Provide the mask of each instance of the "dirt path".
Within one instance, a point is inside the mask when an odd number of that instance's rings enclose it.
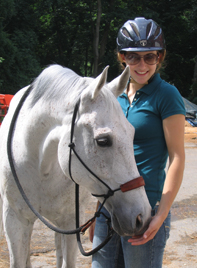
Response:
[[[172,209],[172,227],[171,236],[167,244],[164,257],[163,268],[197,268],[197,191],[196,193],[197,183],[196,177],[197,171],[195,161],[197,154],[197,128],[192,128],[186,121],[185,136],[186,158],[186,168],[184,177],[186,178],[174,203]],[[31,259],[33,268],[55,268],[56,266],[54,240],[54,233],[43,225],[40,221],[36,221],[32,237],[31,250]],[[0,268],[9,268],[9,262],[7,246],[5,239],[0,242]],[[77,268],[91,268],[91,257],[85,257],[78,253]],[[93,215],[96,201],[93,197],[92,201],[86,211],[86,216]],[[91,244],[88,239],[87,233],[83,238],[84,242],[84,247],[87,251],[91,249]],[[191,183],[188,183],[187,178],[191,179]]]

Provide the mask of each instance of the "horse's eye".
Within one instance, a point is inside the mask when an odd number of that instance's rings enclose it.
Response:
[[[98,146],[103,147],[108,147],[112,146],[112,141],[110,137],[100,137],[102,138],[97,138],[96,141]]]

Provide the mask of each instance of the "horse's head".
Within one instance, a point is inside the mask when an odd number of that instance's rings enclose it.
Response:
[[[95,79],[88,79],[89,85],[82,93],[80,97],[81,102],[79,107],[78,114],[75,121],[74,134],[75,149],[77,153],[83,161],[105,184],[102,183],[89,172],[81,163],[74,154],[72,157],[72,174],[73,178],[78,184],[86,187],[92,194],[100,195],[108,193],[108,188],[104,185],[106,184],[113,190],[118,188],[123,184],[140,176],[134,158],[133,146],[134,128],[125,117],[119,104],[116,97],[121,94],[126,86],[129,76],[129,70],[127,69],[117,78],[110,83],[106,85],[107,71],[107,67],[100,76]],[[138,188],[124,193],[120,191],[115,192],[114,195],[107,199],[105,206],[111,215],[113,228],[121,235],[129,235],[141,233],[149,222],[151,209],[143,186]],[[65,145],[68,146],[68,140],[63,139],[59,146],[59,154],[60,163],[66,174],[68,174],[67,167],[68,166],[65,162]],[[99,201],[103,202],[103,197],[99,197]]]

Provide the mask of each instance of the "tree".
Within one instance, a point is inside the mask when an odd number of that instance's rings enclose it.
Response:
[[[191,35],[191,42],[195,44],[197,43],[197,9],[197,5],[196,1],[192,1],[192,9],[190,13],[189,14],[189,31]],[[190,92],[189,99],[193,102],[197,104],[197,53],[195,48],[195,57],[194,55],[193,61],[195,65],[194,69],[194,73],[191,87],[190,88]]]
[[[1,16],[0,29],[0,55],[4,60],[1,64],[0,78],[1,82],[1,93],[15,93],[19,88],[24,86],[28,84],[32,78],[38,74],[41,69],[39,65],[38,61],[36,57],[35,48],[37,41],[37,37],[34,30],[34,21],[35,17],[32,11],[31,2],[27,2],[22,0],[18,1],[11,0],[7,1],[1,1],[0,18]]]
[[[197,104],[197,57],[196,55],[194,73],[193,82],[190,89],[191,90],[191,94],[189,95],[189,99],[193,102]]]
[[[0,64],[0,87],[1,93],[14,93],[24,86],[30,83],[33,78],[38,75],[40,71],[48,65],[57,63],[72,69],[81,76],[97,76],[106,65],[110,65],[108,78],[108,82],[120,73],[119,65],[116,59],[116,39],[118,31],[125,21],[139,17],[151,18],[161,25],[162,29],[164,30],[167,47],[166,67],[162,71],[162,77],[177,87],[183,96],[187,97],[190,93],[192,82],[195,64],[197,27],[196,0],[190,0],[186,1],[182,0],[162,0],[158,1],[154,0],[147,1],[143,0],[133,1],[135,0],[99,0],[95,1],[89,0],[28,0],[28,4],[26,0],[0,0],[0,57],[4,59]]]

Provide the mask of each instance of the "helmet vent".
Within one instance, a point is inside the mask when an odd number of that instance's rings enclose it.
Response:
[[[151,29],[152,23],[150,23],[152,22],[148,23],[146,30],[146,37],[148,37]]]
[[[139,32],[135,24],[131,23],[130,22],[131,27],[137,36],[140,37]]]
[[[156,37],[160,34],[161,28],[159,27],[158,26],[155,32],[154,37]]]
[[[130,38],[130,36],[127,30],[124,28],[122,31],[122,32],[126,37]]]

